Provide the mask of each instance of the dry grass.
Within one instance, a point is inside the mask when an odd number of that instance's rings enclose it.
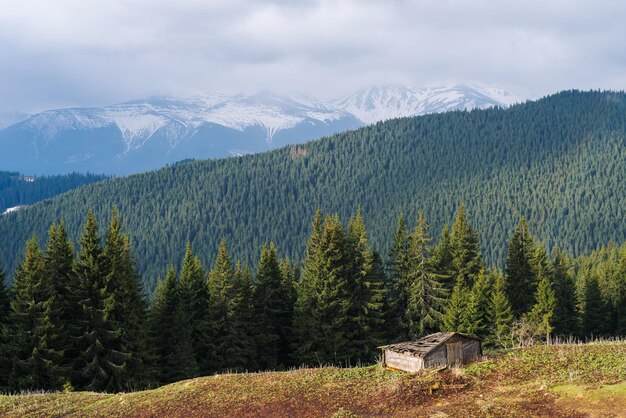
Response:
[[[592,344],[538,346],[504,352],[462,369],[423,372],[414,375],[384,370],[379,367],[296,369],[286,372],[226,374],[183,381],[153,390],[124,394],[68,393],[35,393],[0,397],[0,416],[152,417],[283,416],[313,417],[391,416],[486,416],[575,416],[588,416],[594,403],[580,401],[579,393],[592,393],[592,399],[603,405],[603,416],[620,416],[626,397],[624,382],[626,378],[626,342],[597,342]]]

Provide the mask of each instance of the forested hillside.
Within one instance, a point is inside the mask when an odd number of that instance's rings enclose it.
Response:
[[[65,175],[35,177],[25,176],[17,172],[0,171],[0,213],[3,213],[6,209],[21,205],[28,205],[40,201],[81,186],[99,181],[109,177],[100,175],[74,173]]]
[[[625,209],[626,205],[626,97],[625,93],[571,91],[504,109],[475,110],[393,120],[298,146],[293,146],[258,155],[186,163],[152,172],[91,185],[0,218],[1,257],[9,272],[13,272],[26,241],[34,231],[43,238],[50,223],[63,219],[71,238],[77,240],[85,213],[91,206],[102,223],[115,205],[130,233],[138,267],[151,290],[170,263],[177,263],[188,239],[204,265],[211,265],[222,237],[227,238],[234,257],[252,265],[263,242],[275,241],[282,255],[302,260],[310,220],[318,206],[325,212],[337,212],[344,221],[360,205],[373,247],[385,255],[392,240],[391,235],[400,210],[412,220],[422,208],[434,231],[440,231],[462,201],[479,235],[487,263],[503,266],[510,233],[521,216],[525,216],[532,231],[550,249],[556,242],[567,253],[579,256],[607,243],[626,241]]]

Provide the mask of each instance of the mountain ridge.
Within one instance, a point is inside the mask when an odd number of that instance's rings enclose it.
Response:
[[[102,107],[60,109],[41,112],[0,131],[0,148],[6,151],[0,161],[2,168],[35,174],[56,174],[71,171],[103,172],[107,174],[128,174],[156,168],[186,158],[211,158],[259,152],[284,145],[303,142],[388,119],[457,110],[465,110],[498,106],[505,107],[513,103],[512,96],[497,89],[458,85],[417,90],[402,86],[387,85],[361,90],[339,99],[325,100],[299,95],[282,96],[267,91],[251,95],[222,93],[183,99],[159,96]]]

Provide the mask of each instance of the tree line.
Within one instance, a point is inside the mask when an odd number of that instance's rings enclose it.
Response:
[[[481,336],[487,349],[513,347],[558,336],[583,338],[626,334],[626,246],[612,246],[575,260],[555,249],[551,256],[531,233],[524,218],[519,221],[509,241],[505,271],[486,269],[477,232],[469,221],[464,206],[459,207],[452,225],[443,227],[435,243],[424,213],[420,211],[412,227],[400,213],[389,252],[383,257],[372,246],[359,208],[344,226],[338,215],[324,215],[318,209],[312,221],[302,264],[280,257],[274,243],[263,245],[254,271],[231,257],[226,240],[222,240],[209,272],[188,243],[180,265],[169,265],[149,303],[143,292],[128,234],[124,232],[115,209],[102,236],[93,212],[88,212],[76,252],[61,222],[50,226],[46,247],[41,249],[35,236],[28,241],[10,290],[1,274],[0,297],[0,386],[5,390],[87,390],[112,392],[133,390],[219,372],[281,369],[301,365],[370,363],[376,359],[379,345],[420,337],[436,331],[456,331]]]
[[[300,145],[240,157],[182,163],[156,171],[94,183],[60,195],[51,200],[0,217],[0,235],[5,240],[0,251],[6,270],[13,273],[25,242],[33,232],[44,238],[52,220],[63,218],[69,238],[77,242],[82,230],[85,212],[91,207],[100,223],[106,223],[113,205],[119,208],[124,223],[133,233],[133,248],[138,267],[150,293],[156,288],[156,278],[165,272],[169,263],[183,255],[188,240],[205,266],[210,266],[224,236],[234,257],[249,265],[255,264],[264,241],[276,241],[281,254],[302,263],[311,220],[318,207],[347,219],[360,203],[372,245],[383,254],[388,254],[398,210],[412,220],[417,218],[417,201],[436,233],[454,216],[458,203],[463,200],[481,239],[484,264],[504,268],[508,239],[522,215],[550,254],[557,245],[565,252],[579,257],[612,242],[626,242],[626,195],[623,180],[626,176],[626,94],[606,92],[565,92],[509,108],[456,112],[397,119]]]

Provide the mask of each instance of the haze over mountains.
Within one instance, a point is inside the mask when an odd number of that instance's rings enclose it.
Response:
[[[361,90],[338,99],[324,100],[298,95],[282,96],[267,92],[252,95],[236,94],[216,94],[185,99],[157,97],[104,107],[50,110],[36,114],[0,130],[0,166],[6,170],[15,170],[27,174],[60,174],[72,172],[93,172],[111,174],[128,174],[154,169],[188,158],[202,159],[254,153],[289,144],[299,143],[392,118],[497,106],[506,107],[517,100],[502,89],[477,86],[457,85],[436,88],[414,89],[403,86],[389,85]]]

